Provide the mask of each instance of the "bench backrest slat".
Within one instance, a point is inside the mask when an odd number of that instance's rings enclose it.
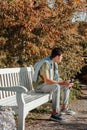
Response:
[[[8,68],[0,69],[0,86],[3,87],[7,87],[10,86],[8,87],[17,86],[25,86],[29,91],[33,89],[32,80],[33,72],[34,72],[32,67],[26,67],[22,68]],[[10,92],[0,91],[0,99],[5,98],[7,97],[16,94],[14,92]]]

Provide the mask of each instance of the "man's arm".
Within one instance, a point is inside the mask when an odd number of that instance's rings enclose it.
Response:
[[[75,84],[74,83],[70,83],[67,81],[58,81],[52,80],[48,77],[50,76],[44,75],[43,76],[44,82],[47,84],[59,84],[60,86],[71,87]]]

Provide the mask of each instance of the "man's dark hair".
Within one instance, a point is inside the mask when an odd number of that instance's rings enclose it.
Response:
[[[63,49],[58,47],[56,47],[52,50],[51,55],[51,59],[57,57],[55,56],[59,56],[64,53]]]

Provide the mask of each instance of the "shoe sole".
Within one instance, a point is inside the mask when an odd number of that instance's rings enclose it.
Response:
[[[77,113],[70,114],[72,113],[67,113],[61,112],[61,114],[66,115],[75,115]]]
[[[59,120],[52,118],[50,118],[50,120],[58,122],[61,124],[66,124],[68,122]]]
[[[61,120],[58,120],[51,117],[50,120],[57,121],[57,122],[61,122]]]

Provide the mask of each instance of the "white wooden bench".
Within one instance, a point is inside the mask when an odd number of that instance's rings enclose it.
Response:
[[[12,107],[13,110],[17,113],[18,113],[18,130],[25,130],[25,119],[27,115],[29,112],[30,111],[43,104],[49,101],[50,99],[51,101],[51,94],[38,93],[37,94],[34,90],[32,83],[32,79],[34,72],[32,65],[31,67],[21,68],[8,68],[0,69],[0,106],[8,106]]]

